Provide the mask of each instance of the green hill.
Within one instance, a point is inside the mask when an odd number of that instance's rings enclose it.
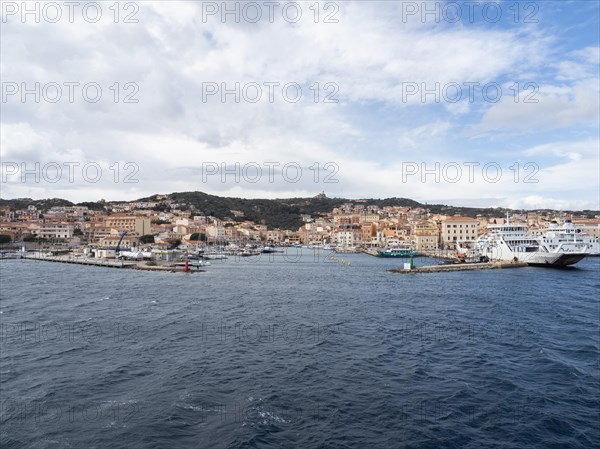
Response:
[[[266,199],[250,199],[216,196],[197,191],[192,192],[177,192],[166,195],[154,195],[134,201],[150,201],[159,203],[158,210],[169,210],[167,201],[181,205],[181,209],[192,210],[195,215],[209,215],[221,218],[230,218],[239,221],[249,220],[275,228],[297,230],[303,223],[301,215],[305,214],[316,217],[344,204],[375,205],[381,207],[394,206],[429,209],[432,213],[474,217],[478,215],[498,217],[508,212],[528,212],[524,210],[513,210],[501,208],[477,208],[434,204],[422,204],[414,200],[403,198],[371,199],[358,199],[330,198],[320,195],[310,198]],[[57,198],[36,200],[28,198],[0,199],[0,207],[8,206],[13,210],[26,208],[32,204],[43,212],[54,206],[72,206],[72,202]],[[118,203],[109,201],[105,203],[97,202],[85,202],[77,204],[101,211],[105,204]],[[600,215],[600,211],[564,211],[563,212],[593,216]],[[243,212],[243,217],[235,217],[231,210]],[[538,210],[543,213],[555,213],[558,211],[546,210]]]

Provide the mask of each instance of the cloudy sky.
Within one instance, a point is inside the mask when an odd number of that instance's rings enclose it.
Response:
[[[355,198],[396,196],[459,205],[571,209],[600,209],[599,74],[599,1],[558,1],[516,2],[512,0],[491,3],[370,1],[304,2],[226,2],[162,1],[112,2],[27,2],[27,12],[21,2],[2,2],[1,55],[2,94],[1,115],[2,197],[61,197],[75,201],[119,199],[131,200],[155,193],[197,190],[219,195],[261,198],[326,195]]]

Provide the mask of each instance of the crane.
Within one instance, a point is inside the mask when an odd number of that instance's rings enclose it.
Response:
[[[120,251],[120,246],[124,237],[126,236],[127,232],[128,231],[123,231],[121,235],[117,245],[115,249],[115,254],[118,258],[119,249]]]

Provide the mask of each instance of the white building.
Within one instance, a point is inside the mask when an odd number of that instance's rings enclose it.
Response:
[[[354,232],[352,231],[338,231],[336,234],[336,241],[339,246],[346,247],[350,247],[354,246]]]
[[[45,224],[40,227],[39,234],[40,238],[53,239],[68,239],[73,237],[74,227],[73,225],[63,224]]]

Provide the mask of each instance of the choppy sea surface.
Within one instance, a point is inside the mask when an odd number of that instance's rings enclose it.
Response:
[[[305,251],[299,258],[292,254],[214,261],[205,273],[158,273],[22,260],[0,261],[0,448],[15,448],[592,448],[600,446],[600,258],[586,259],[570,269],[535,268],[409,275],[388,273],[384,270],[401,265],[402,259],[380,259],[361,254],[328,256]]]

